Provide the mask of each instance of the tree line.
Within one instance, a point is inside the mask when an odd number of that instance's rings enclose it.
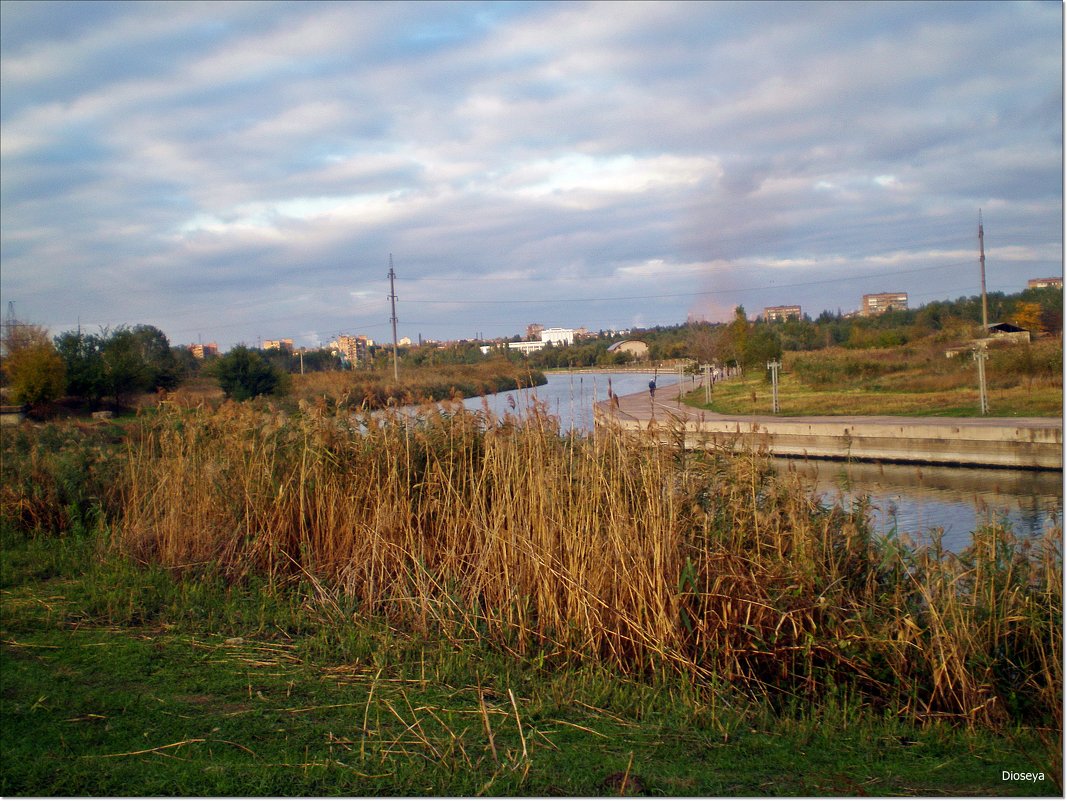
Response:
[[[339,357],[325,350],[296,353],[278,349],[266,351],[239,345],[220,357],[199,361],[186,348],[171,346],[164,332],[149,324],[97,332],[69,331],[51,339],[41,326],[11,321],[5,325],[0,379],[14,402],[37,406],[70,396],[95,408],[108,399],[122,407],[137,393],[174,389],[188,376],[204,372],[217,379],[226,396],[239,400],[288,391],[291,373],[343,369]],[[659,326],[630,334],[648,344],[650,360],[685,358],[743,367],[758,366],[789,351],[812,351],[834,346],[856,349],[893,347],[929,337],[946,343],[974,338],[982,319],[981,297],[973,296],[950,301],[935,301],[911,310],[890,311],[874,317],[847,316],[824,311],[814,320],[809,317],[779,321],[749,320],[742,305],[737,307],[730,322]],[[988,322],[1010,322],[1037,335],[1063,335],[1062,290],[1041,287],[1014,294],[995,292],[987,294]],[[631,354],[609,352],[609,346],[623,337],[605,335],[566,346],[552,346],[527,356],[511,350],[501,351],[508,360],[537,368],[616,366],[635,361]],[[400,349],[401,364],[410,367],[478,363],[501,354],[482,355],[477,342],[460,342],[441,347],[435,344]],[[391,348],[370,348],[370,367],[386,368],[392,356]]]
[[[107,401],[124,408],[136,394],[174,389],[189,376],[204,372],[216,378],[227,396],[239,400],[262,394],[279,393],[287,388],[287,366],[257,350],[240,345],[221,357],[209,358],[202,363],[187,348],[172,346],[164,333],[153,325],[124,326],[95,333],[75,330],[50,338],[46,329],[38,325],[9,321],[5,326],[0,376],[7,395],[16,403],[39,408],[65,397],[95,410]],[[312,357],[309,361],[314,367],[326,363],[328,359]]]

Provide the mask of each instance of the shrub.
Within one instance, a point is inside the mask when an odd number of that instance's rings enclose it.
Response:
[[[250,399],[261,395],[282,394],[287,385],[284,374],[267,362],[259,353],[244,346],[238,346],[212,364],[212,369],[226,397],[239,401]]]

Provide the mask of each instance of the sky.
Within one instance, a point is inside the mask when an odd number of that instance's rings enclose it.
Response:
[[[515,2],[236,2],[3,2],[0,6],[0,301],[20,319],[61,331],[151,324],[177,344],[215,341],[223,348],[283,337],[312,348],[346,332],[391,342],[389,268],[394,265],[398,336],[443,340],[522,335],[529,323],[604,330],[729,319],[740,304],[752,319],[766,306],[800,304],[805,314],[858,310],[863,293],[907,291],[911,306],[980,293],[978,222],[982,214],[989,291],[1020,292],[1029,278],[1063,275],[1063,6],[1058,2]]]

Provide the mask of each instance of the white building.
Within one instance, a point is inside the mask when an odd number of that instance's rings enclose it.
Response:
[[[570,345],[574,343],[575,333],[573,329],[567,329],[555,327],[543,329],[540,333],[541,343],[550,343],[554,345]]]
[[[509,342],[507,344],[510,349],[514,349],[526,354],[538,351],[544,348],[548,344],[544,341],[537,341],[533,342],[525,341],[519,342]]]

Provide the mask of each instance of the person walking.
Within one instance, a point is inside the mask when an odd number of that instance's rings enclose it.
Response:
[[[650,402],[654,402],[656,387],[656,378],[650,380],[649,384]]]

